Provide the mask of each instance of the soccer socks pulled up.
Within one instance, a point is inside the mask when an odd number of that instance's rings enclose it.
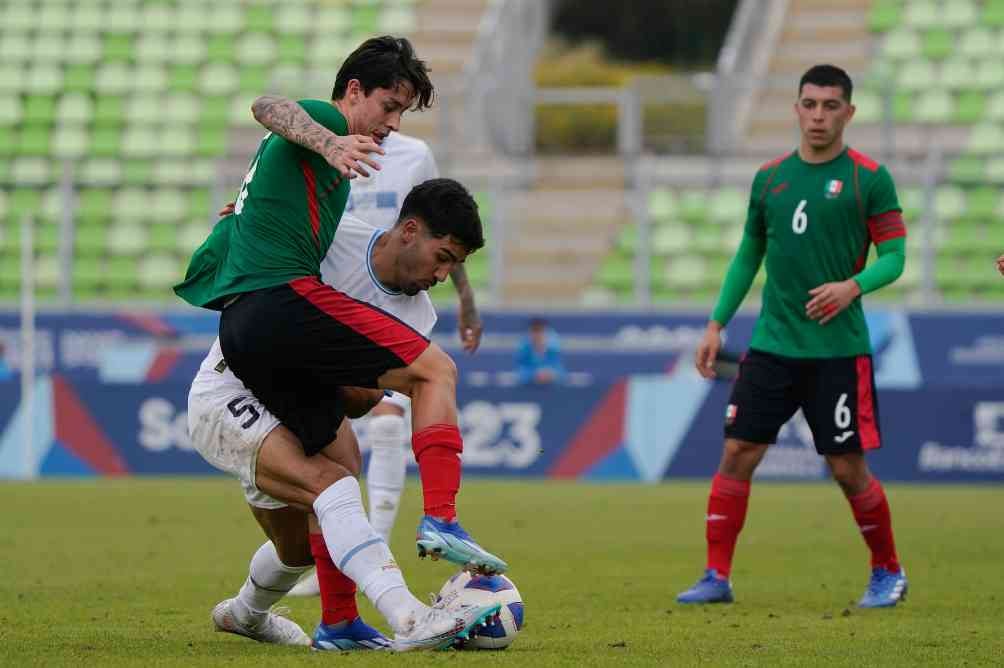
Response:
[[[315,500],[313,506],[332,562],[336,568],[355,582],[359,589],[370,599],[396,632],[407,632],[416,612],[426,607],[408,591],[401,572],[386,543],[369,524],[364,512],[358,480],[348,475],[325,489]]]
[[[234,613],[239,623],[252,625],[257,621],[265,617],[272,605],[279,601],[296,583],[302,574],[310,569],[310,565],[300,566],[288,566],[280,560],[273,543],[270,541],[265,543],[257,550],[250,563],[249,575],[236,598],[238,604],[234,606]]]
[[[388,542],[396,518],[405,481],[407,465],[405,447],[407,426],[403,416],[395,415],[377,415],[369,421],[366,436],[371,452],[366,478],[369,503],[369,516],[372,527]]]
[[[344,574],[337,569],[332,561],[322,534],[310,533],[309,537],[311,552],[315,561],[322,608],[322,623],[329,625],[350,621],[359,616],[356,601],[356,584]]]
[[[878,479],[873,477],[867,489],[860,494],[847,497],[862,535],[871,552],[871,568],[880,566],[893,573],[898,573],[900,568],[894,542],[889,505],[883,489]]]
[[[706,533],[708,560],[707,568],[716,570],[719,576],[728,579],[738,536],[743,527],[747,510],[751,482],[732,479],[717,472],[712,480],[706,519]]]
[[[451,522],[456,519],[455,499],[460,487],[461,471],[461,455],[463,448],[462,438],[457,425],[438,424],[432,425],[413,435],[412,444],[422,484],[425,514]]]

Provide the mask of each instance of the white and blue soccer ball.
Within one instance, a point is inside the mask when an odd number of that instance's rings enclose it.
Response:
[[[468,639],[459,641],[455,646],[459,649],[504,649],[510,645],[523,627],[524,621],[524,606],[519,592],[512,581],[504,575],[478,575],[462,570],[449,579],[439,592],[439,599],[449,605],[489,605],[497,603],[501,606],[499,612],[487,626],[479,626],[472,630]]]

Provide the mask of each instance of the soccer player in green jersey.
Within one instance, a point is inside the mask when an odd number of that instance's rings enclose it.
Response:
[[[743,358],[726,412],[724,453],[712,482],[706,519],[707,561],[705,576],[676,599],[683,603],[732,602],[733,595],[729,577],[735,545],[745,519],[753,473],[783,424],[800,408],[811,428],[817,452],[823,456],[847,499],[871,555],[872,577],[860,605],[864,607],[893,607],[906,596],[907,581],[896,554],[889,508],[881,483],[870,473],[863,452],[881,446],[869,335],[859,297],[891,283],[902,273],[905,259],[905,229],[893,181],[886,168],[844,144],[843,130],[854,114],[852,83],[846,72],[829,64],[809,68],[800,81],[795,109],[801,131],[799,149],[762,165],[753,182],[744,236],[727,273],[718,301],[696,354],[698,372],[710,379],[721,344],[721,333],[747,293],[762,262],[766,261],[767,281],[749,352]],[[865,268],[870,243],[877,246],[878,261]]]
[[[462,441],[457,424],[456,367],[448,355],[413,328],[371,305],[353,299],[320,281],[320,266],[344,212],[352,172],[366,174],[366,166],[379,167],[368,155],[387,134],[398,130],[405,110],[430,106],[434,91],[425,66],[406,39],[382,37],[366,41],[346,59],[338,73],[331,102],[308,100],[296,104],[266,96],[255,101],[254,116],[271,131],[262,141],[235,200],[234,213],[223,218],[194,256],[177,294],[193,305],[221,310],[219,337],[225,364],[281,423],[263,438],[254,462],[254,484],[261,492],[316,517],[332,561],[374,603],[396,633],[392,647],[401,651],[445,646],[493,613],[498,607],[426,607],[410,593],[388,547],[365,518],[358,481],[330,450],[348,409],[344,387],[392,389],[413,398],[413,445],[423,489],[426,515],[420,521],[417,542],[420,552],[492,571],[506,570],[505,562],[481,548],[456,521],[455,500],[459,488]],[[485,243],[474,199],[461,187],[429,201],[413,214],[428,223],[448,222],[448,233],[434,239],[434,277],[401,289],[410,295],[446,279],[452,269]]]

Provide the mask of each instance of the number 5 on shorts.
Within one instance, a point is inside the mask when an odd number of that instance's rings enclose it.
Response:
[[[250,417],[241,424],[243,429],[247,429],[253,425],[260,417],[260,413],[254,405],[250,403],[246,403],[242,406],[238,405],[243,401],[247,401],[249,397],[236,397],[226,405],[231,413],[236,419],[246,413],[250,413]]]

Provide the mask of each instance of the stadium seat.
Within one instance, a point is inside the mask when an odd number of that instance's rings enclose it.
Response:
[[[955,104],[951,94],[944,90],[932,90],[921,94],[917,99],[914,118],[920,122],[941,123],[949,121],[955,112]]]
[[[992,124],[986,124],[973,127],[968,140],[968,150],[970,153],[983,155],[1004,152],[1004,128],[998,125]]]
[[[904,6],[904,20],[905,24],[915,28],[925,29],[930,28],[934,28],[941,25],[942,19],[941,13],[938,5],[934,2],[927,0],[912,0]]]
[[[942,17],[942,25],[953,29],[969,27],[977,22],[978,18],[978,14],[975,4],[970,0],[945,0],[944,9]]]
[[[953,120],[957,123],[968,125],[975,123],[983,119],[986,114],[986,98],[985,94],[981,92],[969,91],[959,96],[955,109]]]
[[[920,38],[916,31],[908,28],[902,27],[889,32],[886,36],[883,47],[883,54],[885,58],[892,60],[900,61],[916,57],[920,54],[922,46]]]
[[[945,29],[935,29],[926,32],[923,39],[922,52],[925,57],[937,61],[942,60],[952,53],[954,45],[954,35],[949,31]]]
[[[747,211],[748,199],[745,193],[737,189],[721,189],[710,195],[709,218],[712,222],[723,223],[732,223],[745,220]]]
[[[999,28],[1004,27],[1004,0],[987,0],[985,4],[982,19],[983,25],[989,27],[995,27]]]
[[[659,255],[672,255],[684,251],[689,245],[691,238],[690,228],[688,226],[676,224],[669,224],[660,226],[653,231],[651,248],[653,253]]]

